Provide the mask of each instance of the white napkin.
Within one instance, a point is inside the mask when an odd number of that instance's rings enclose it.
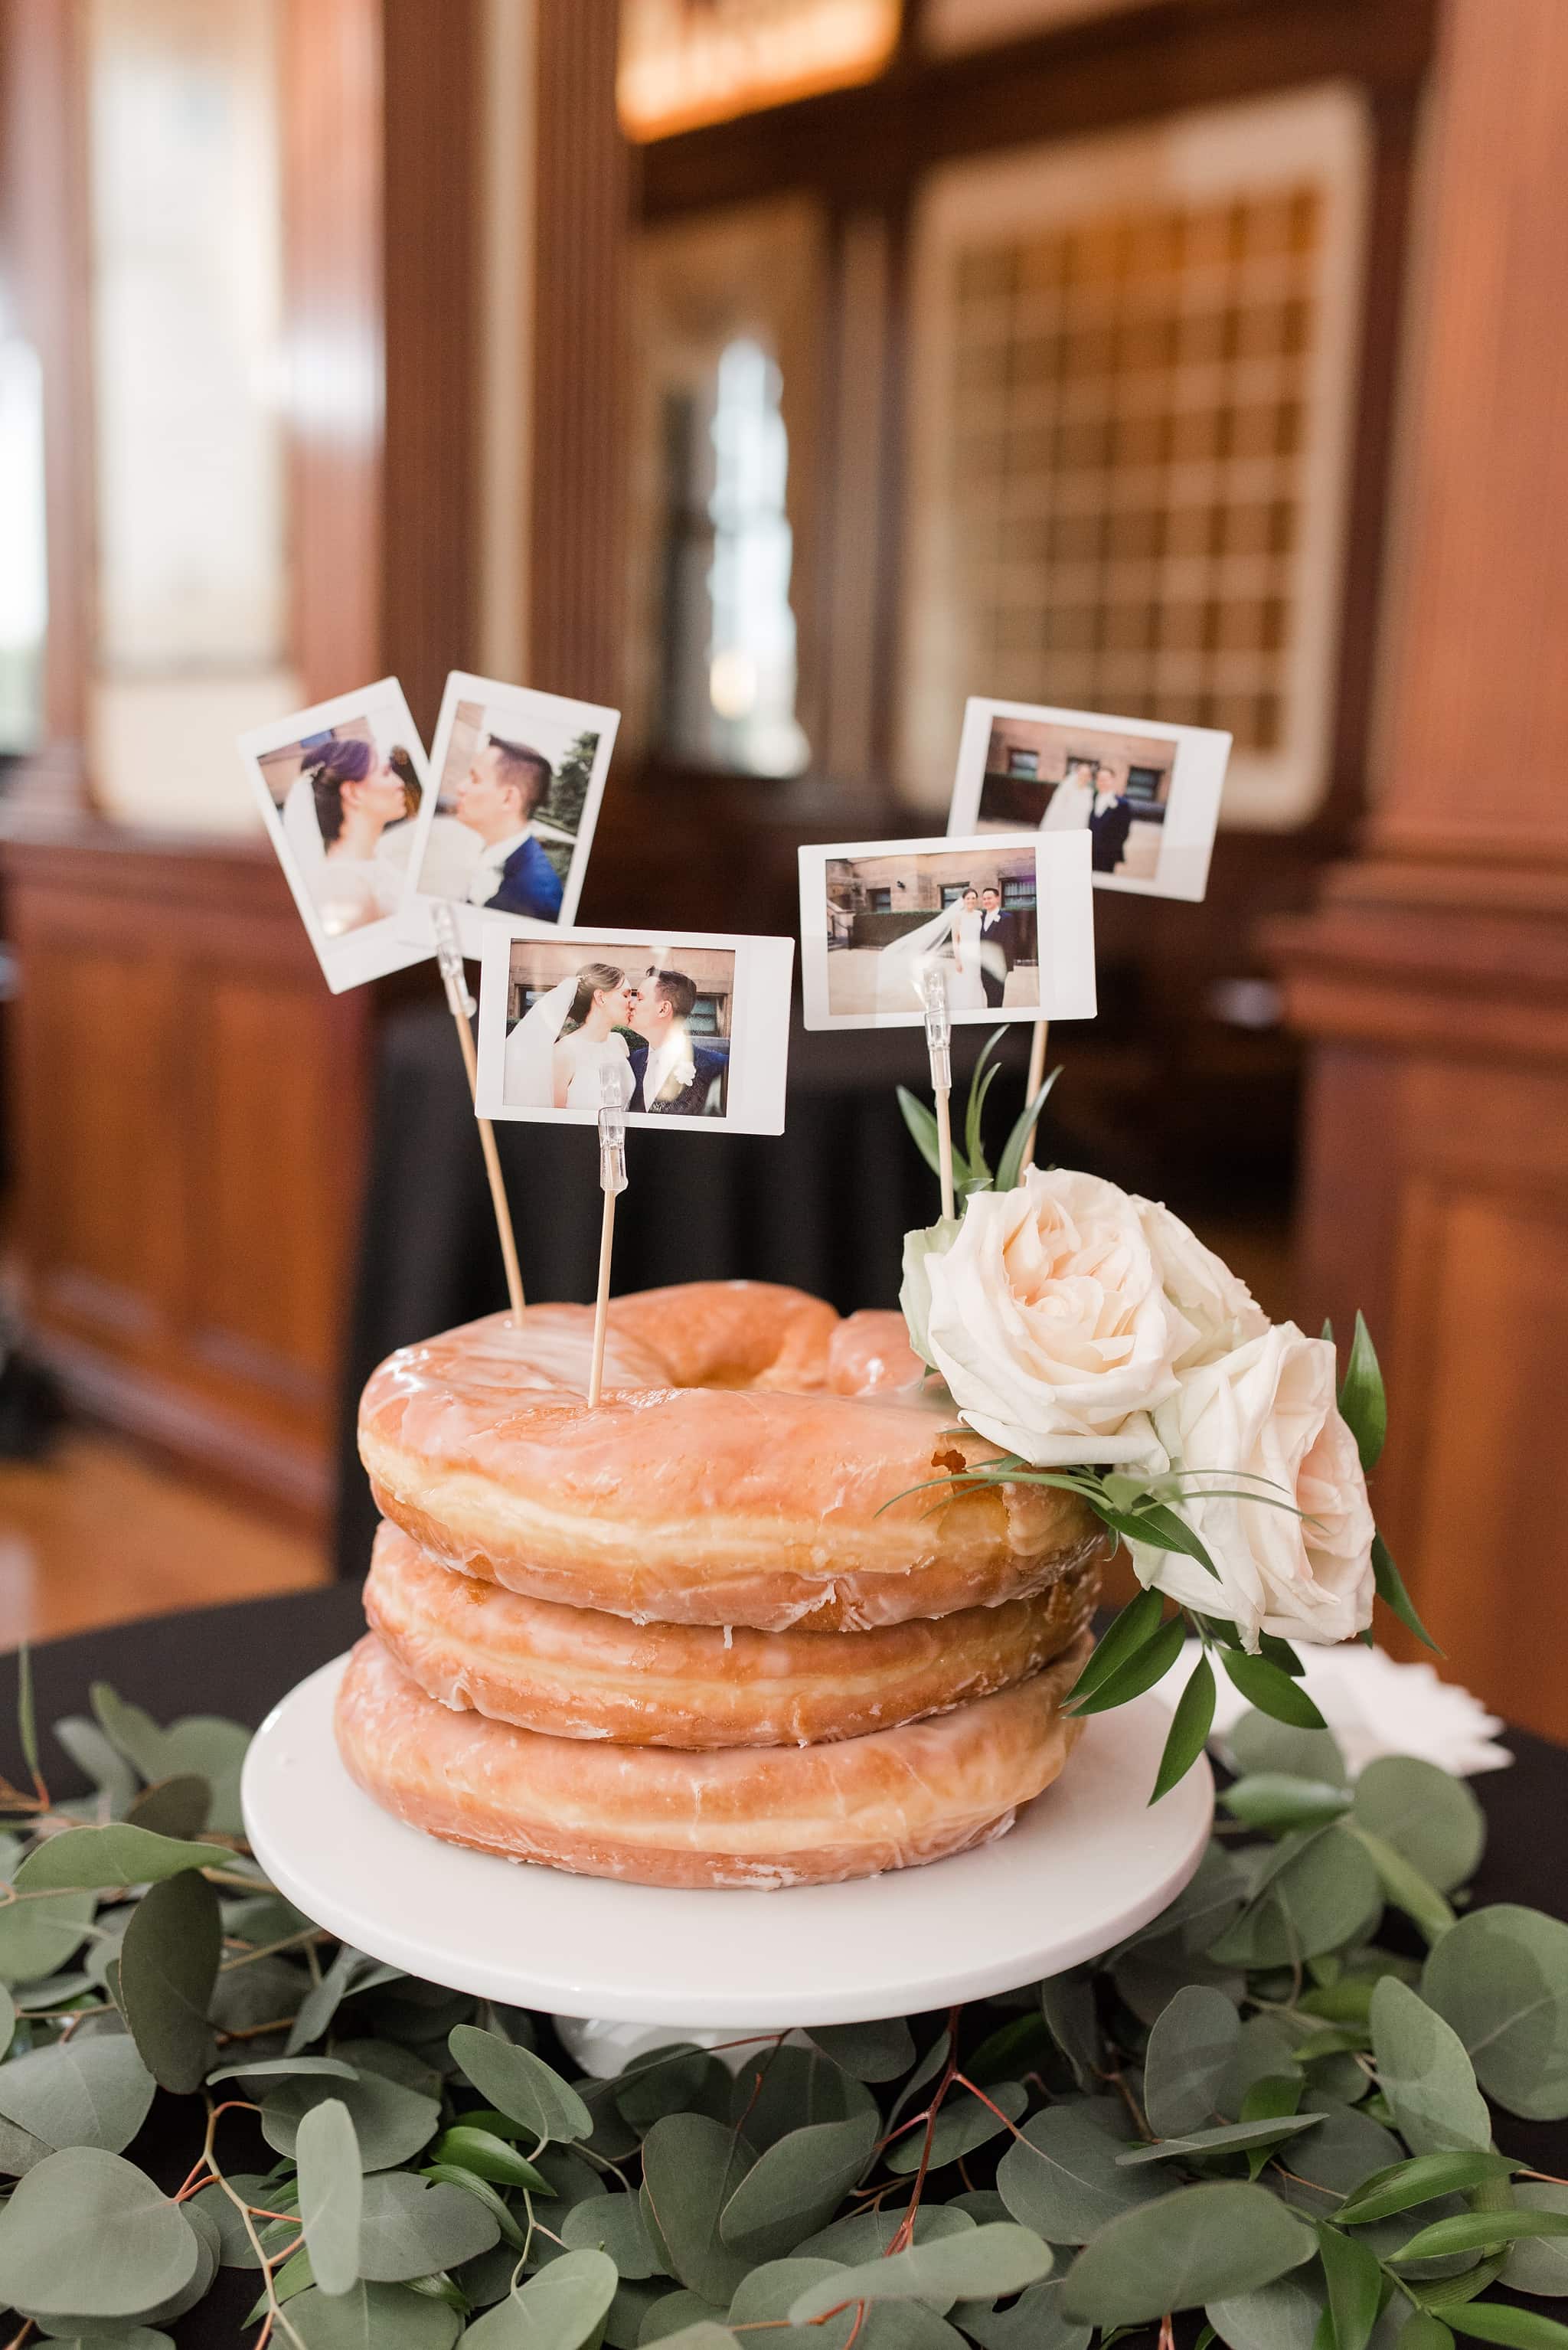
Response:
[[[1384,1755],[1408,1755],[1426,1760],[1459,1777],[1507,1767],[1514,1758],[1494,1741],[1506,1725],[1464,1689],[1439,1680],[1431,1663],[1400,1664],[1380,1648],[1352,1642],[1329,1648],[1301,1643],[1297,1651],[1304,1666],[1303,1687],[1316,1703],[1343,1752],[1352,1779],[1370,1762]],[[1228,1733],[1249,1706],[1224,1672],[1217,1669],[1217,1705],[1210,1742],[1225,1760]],[[1178,1667],[1156,1691],[1172,1709],[1201,1652],[1198,1641],[1188,1641]]]

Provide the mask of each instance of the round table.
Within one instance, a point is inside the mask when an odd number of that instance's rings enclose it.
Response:
[[[45,1771],[56,1794],[78,1792],[83,1785],[47,1731],[54,1720],[87,1711],[89,1686],[101,1679],[164,1723],[186,1713],[214,1713],[254,1725],[304,1676],[350,1644],[362,1627],[359,1587],[346,1581],[309,1592],[151,1619],[47,1643],[34,1652],[34,1679]],[[1489,1821],[1489,1846],[1474,1884],[1475,1904],[1508,1900],[1563,1914],[1568,1874],[1568,1752],[1523,1732],[1509,1733],[1515,1766],[1472,1782]],[[240,2326],[256,2290],[249,2272],[223,2271],[207,2301],[172,2329],[182,2350],[231,2350],[248,2338]],[[130,2155],[172,2189],[192,2159],[191,2108],[182,2101],[161,2096]],[[1501,2118],[1501,2141],[1511,2152],[1551,2173],[1568,2173],[1568,2124],[1533,2124],[1510,2116]],[[25,1772],[16,1731],[16,1659],[0,1657],[0,1767],[15,1780]]]

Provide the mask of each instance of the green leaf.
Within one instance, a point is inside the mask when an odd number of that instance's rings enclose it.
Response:
[[[1028,2106],[1028,2094],[1020,2083],[1002,2083],[990,2092],[990,2105],[960,2089],[950,2094],[938,2115],[931,2134],[930,2169],[937,2169],[962,2158],[1001,2133],[1009,2122],[1016,2122]],[[920,2162],[922,2132],[911,2132],[884,2155],[885,2166],[897,2176],[915,2172]]]
[[[1287,1965],[1343,1946],[1375,1919],[1380,1904],[1376,1875],[1368,1854],[1340,1827],[1332,1827],[1286,1838],[1273,1851],[1255,1898],[1239,1919],[1211,1944],[1210,1956],[1219,1964],[1257,1968]]]
[[[1523,2241],[1511,2247],[1500,2280],[1508,2289],[1543,2297],[1568,2297],[1568,2245],[1549,2240]],[[1521,2182],[1514,2189],[1515,2203],[1526,2210],[1568,2214],[1568,2187],[1557,2180]]]
[[[179,2294],[194,2275],[202,2258],[202,2241],[182,2212],[141,2171],[118,2156],[96,2147],[78,2147],[52,2155],[20,2180],[0,2217],[0,2303],[47,2317],[52,2313],[111,2319],[136,2316]]]
[[[17,1686],[17,1734],[26,1768],[36,1783],[41,1782],[36,1730],[36,1706],[30,1646],[25,1641],[19,1645],[16,1654]]]
[[[403,2171],[387,2170],[362,2180],[362,2207],[355,2240],[355,2257],[360,2275],[367,2281],[396,2284],[455,2268],[493,2247],[501,2233],[497,2219],[483,2201],[452,2184],[426,2182]],[[310,2115],[301,2127],[302,2146],[305,2128],[316,2116]]]
[[[1507,2350],[1568,2350],[1568,2327],[1534,2312],[1490,2303],[1473,2303],[1461,2307],[1445,2307],[1444,2317],[1451,2331],[1466,2337],[1507,2346]]]
[[[1318,2350],[1320,2324],[1326,2324],[1326,2293],[1316,2265],[1297,2269],[1253,2293],[1211,2301],[1205,2313],[1229,2350]]]
[[[1148,2323],[1172,2311],[1222,2301],[1255,2291],[1310,2259],[1316,2249],[1314,2235],[1272,2195],[1261,2186],[1215,2181],[1187,2187],[1110,2221],[1081,2251],[1065,2278],[1065,2312],[1105,2327]]]
[[[1220,2088],[1233,2060],[1241,2035],[1241,2020],[1234,2003],[1215,1989],[1190,1984],[1179,1991],[1153,2025],[1145,2061],[1144,2107],[1150,2126],[1160,2138],[1180,2137],[1209,2123],[1217,2111]]]
[[[1490,2122],[1463,2043],[1439,2013],[1396,1977],[1380,1980],[1373,1995],[1370,2012],[1375,2058],[1381,2087],[1401,2133],[1415,2154],[1490,2150]]]
[[[1168,2138],[1150,2146],[1140,2146],[1122,2154],[1118,2158],[1121,2168],[1130,2168],[1172,2158],[1241,2151],[1262,2146],[1271,2146],[1320,2126],[1324,2116],[1317,2114],[1272,2116],[1225,2125]]]
[[[346,2105],[354,2126],[361,2160],[368,2171],[378,2171],[408,2162],[426,2147],[435,2131],[441,2111],[438,2102],[381,2075],[362,2072],[358,2079],[346,2084],[317,2076],[289,2077],[266,2095],[261,2108],[261,2133],[275,2152],[294,2159],[299,2127],[306,2115],[326,2098],[336,2095]]]
[[[1271,1830],[1293,1830],[1330,1825],[1350,1808],[1351,1797],[1345,1790],[1320,1782],[1289,1776],[1282,1773],[1254,1773],[1237,1780],[1220,1798],[1224,1808],[1245,1825]]]
[[[1002,2297],[1018,2292],[1049,2273],[1054,2260],[1050,2247],[1028,2228],[1000,2221],[857,2265],[808,2288],[793,2303],[788,2314],[793,2324],[805,2325],[851,2301],[919,2301],[948,2304],[954,2299]]]
[[[207,1826],[213,1800],[211,1784],[204,1777],[186,1773],[169,1778],[134,1796],[127,1813],[128,1824],[178,1841],[198,1838]],[[214,1854],[213,1858],[227,1858],[226,1855]]]
[[[122,1941],[119,1964],[119,2001],[143,2061],[161,2085],[180,2095],[198,2089],[213,2060],[215,2038],[206,2019],[222,1955],[221,1906],[217,1890],[203,1877],[186,1873],[159,1881],[138,1903]]]
[[[826,2224],[869,2163],[880,2131],[880,2116],[872,2114],[801,2129],[775,2141],[759,2158],[722,2208],[719,2230],[724,2243],[753,2265],[784,2256]],[[966,2102],[996,2127],[993,2118],[972,2098]],[[1019,2111],[1027,2100],[1020,2095]]]
[[[1481,2086],[1508,2110],[1534,2120],[1554,2120],[1568,2116],[1568,1924],[1512,1903],[1475,1909],[1459,1921],[1428,1955],[1422,1978],[1422,1995],[1453,2029],[1471,2056]]]
[[[301,2220],[317,2286],[330,2296],[345,2293],[359,2280],[358,2240],[364,2186],[357,2137],[348,2109],[340,2100],[328,2097],[302,2116],[296,2146]]]
[[[1145,1646],[1160,1626],[1163,1611],[1163,1596],[1154,1587],[1142,1589],[1122,1608],[1096,1643],[1064,1702],[1071,1705],[1093,1691]]]
[[[1220,1651],[1222,1664],[1234,1685],[1253,1707],[1288,1726],[1320,1731],[1327,1727],[1318,1708],[1297,1682],[1265,1658],[1226,1648]]]
[[[208,1716],[188,1717],[162,1730],[143,1710],[120,1699],[109,1684],[96,1683],[88,1692],[92,1710],[106,1737],[150,1785],[183,1774],[205,1777],[213,1791],[209,1827],[216,1834],[239,1835],[244,1830],[239,1798],[239,1778],[251,1733],[241,1725]]]
[[[654,2124],[643,2145],[642,2210],[652,2243],[668,2272],[711,2303],[726,2304],[752,2262],[722,2241],[719,2220],[725,2207],[751,2168],[755,2157],[740,2134],[701,2114],[667,2115]]]
[[[1211,1666],[1206,1653],[1200,1657],[1178,1701],[1158,1771],[1150,1803],[1157,1803],[1183,1778],[1203,1752],[1212,1725],[1216,1701],[1216,1688]]]
[[[1110,2220],[1140,2205],[1151,2204],[1162,2195],[1160,2183],[1140,2172],[1118,2168],[1118,2158],[1128,2144],[1125,2110],[1108,2099],[1075,2099],[1051,2106],[1030,2118],[998,2166],[996,2186],[1013,2219],[1055,2244],[1086,2243]]]
[[[999,1072],[999,1065],[990,1059],[998,1041],[1005,1032],[999,1029],[986,1043],[975,1066],[967,1103],[963,1149],[968,1164],[974,1176],[989,1179],[991,1171],[983,1151],[981,1127],[985,1100]]]
[[[514,2296],[472,2324],[463,2337],[465,2350],[580,2350],[599,2340],[599,2330],[615,2297],[618,2282],[615,2263],[602,2252],[579,2249],[554,2260],[524,2284]]]
[[[261,2059],[219,2067],[207,2074],[208,2086],[215,2086],[232,2079],[278,2078],[312,2075],[340,2080],[352,2080],[358,2077],[356,2067],[338,2057],[302,2056]]]
[[[482,2178],[499,2185],[524,2188],[548,2197],[554,2192],[539,2168],[516,2151],[515,2147],[489,2130],[474,2127],[465,2119],[443,2133],[431,2150],[430,2161],[462,2168]]]
[[[1398,2350],[1454,2350],[1454,2337],[1449,2327],[1430,2313],[1417,2312],[1407,2320],[1398,2334]]]
[[[1226,1742],[1240,1774],[1282,1774],[1348,1789],[1351,1780],[1341,1751],[1331,1731],[1296,1730],[1254,1710],[1242,1715],[1232,1727]]]
[[[301,2003],[286,2048],[288,2054],[298,2054],[325,2034],[341,2002],[354,1992],[400,1979],[400,1970],[383,1965],[350,1946],[344,1944],[323,1979],[313,1986]]]
[[[1426,1628],[1415,1608],[1397,1566],[1381,1535],[1375,1534],[1372,1548],[1372,1559],[1376,1594],[1402,1623],[1436,1655],[1441,1656],[1445,1653]]]
[[[95,1722],[83,1716],[64,1717],[51,1725],[54,1737],[81,1773],[109,1802],[112,1812],[122,1813],[137,1796],[137,1775]]]
[[[1184,1645],[1185,1625],[1179,1614],[1168,1619],[1139,1649],[1081,1700],[1064,1701],[1064,1711],[1079,1717],[1119,1707],[1156,1685],[1176,1661]]]
[[[592,2137],[595,2119],[579,2095],[547,2064],[529,2051],[496,2034],[471,2025],[459,2025],[448,2035],[451,2053],[468,2079],[491,2104],[524,2124],[544,2141],[577,2141]]]
[[[1362,1773],[1355,1789],[1354,1808],[1356,1824],[1391,1846],[1440,1893],[1447,1894],[1470,1880],[1480,1860],[1486,1842],[1486,1818],[1469,1783],[1428,1762],[1412,1757],[1391,1755],[1376,1758]]]
[[[0,2058],[9,2050],[14,2036],[17,2017],[16,2003],[9,1989],[0,1983]]]
[[[452,2187],[476,2199],[495,2221],[499,2237],[519,2252],[523,2248],[526,2238],[504,2198],[492,2184],[470,2171],[450,2164],[434,2162],[421,2166],[420,2176],[433,2184]],[[402,2175],[376,2173],[376,2177]]]
[[[1511,2158],[1488,2152],[1430,2154],[1402,2161],[1367,2176],[1334,2215],[1336,2225],[1357,2225],[1394,2216],[1445,2195],[1468,2193],[1481,2186],[1507,2180],[1521,2166]]]
[[[1023,1156],[1032,1130],[1037,1126],[1047,1100],[1061,1073],[1059,1064],[1046,1077],[1032,1101],[1027,1104],[1011,1130],[998,1163],[992,1189],[1002,1191],[1016,1188],[1022,1178]]]
[[[1525,2239],[1568,2236],[1568,2215],[1542,2210],[1473,2210],[1430,2223],[1387,2257],[1400,2263],[1441,2257],[1456,2253],[1487,2250]]]
[[[1429,1943],[1435,1943],[1455,1922],[1454,1912],[1435,1887],[1393,1846],[1353,1820],[1348,1827],[1372,1858],[1385,1898],[1411,1918]]]
[[[758,2153],[799,2127],[878,2113],[876,2099],[865,2085],[810,2047],[774,2046],[745,2060],[737,2069],[728,2102],[716,2117],[724,2118],[743,2134],[749,2147]]]
[[[1358,1310],[1347,1369],[1338,1395],[1338,1408],[1356,1442],[1363,1470],[1370,1475],[1383,1450],[1386,1430],[1386,1407],[1384,1385],[1374,1346],[1364,1317]]]
[[[69,1828],[47,1838],[24,1859],[15,1880],[18,1892],[81,1888],[100,1890],[161,1881],[189,1870],[223,1865],[234,1856],[221,1847],[174,1839],[127,1822]]]
[[[0,1908],[0,1982],[21,1985],[53,1974],[79,1949],[97,1906],[92,1893],[84,1891],[64,1893],[34,1900],[10,1902]]]
[[[694,2323],[682,2325],[677,2333],[650,2332],[644,2328],[639,2339],[648,2343],[663,2341],[669,2350],[741,2350],[740,2339],[728,2327],[710,2319],[699,2319]]]
[[[1043,1979],[1040,1988],[1043,2021],[1053,2043],[1067,2063],[1080,2089],[1090,2090],[1104,2052],[1093,1977],[1085,1968]],[[1002,2033],[977,2050],[966,2067],[970,2078],[984,2082],[988,2077],[987,2056],[993,2051],[997,2068],[989,2072],[989,2079],[1029,2070],[1023,2046],[1008,2052],[1002,2048]],[[1033,2021],[1025,2015],[1002,2031],[1025,2033]]]
[[[898,2076],[909,2069],[915,2060],[915,2046],[907,2021],[897,2018],[880,2022],[808,2027],[806,2036],[820,2052],[858,2081],[880,2083]]]
[[[40,2049],[0,2065],[0,2114],[52,2147],[88,2148],[117,2154],[137,2136],[151,2106],[156,2085],[131,2040],[122,2033],[99,2031]]]
[[[1326,2281],[1335,2350],[1366,2350],[1379,2313],[1383,2277],[1378,2259],[1366,2241],[1342,2233],[1334,2227],[1321,2222],[1316,2228],[1319,2253]]]
[[[441,2301],[420,2295],[404,2287],[361,2282],[342,2297],[325,2296],[317,2290],[306,2290],[288,2303],[288,2323],[307,2350],[452,2350],[462,2326],[458,2314]]]
[[[1090,2350],[1091,2329],[1064,2316],[1062,2309],[1063,2284],[1058,2279],[1031,2286],[1005,2310],[985,2310],[979,2303],[967,2302],[958,2304],[954,2314],[961,2323],[964,2334],[985,2350]]]
[[[937,1119],[934,1111],[903,1085],[896,1087],[896,1097],[907,1128],[927,1165],[933,1173],[940,1173],[940,1148]],[[954,1174],[956,1182],[959,1153],[955,1146],[954,1154]]]
[[[616,2192],[584,2199],[566,2212],[559,2227],[563,2241],[570,2248],[604,2251],[614,2262],[618,2274],[622,2279],[643,2280],[661,2273],[658,2257],[649,2235],[637,2192]]]

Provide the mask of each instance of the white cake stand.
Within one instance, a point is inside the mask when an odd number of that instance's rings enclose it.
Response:
[[[244,1770],[243,1805],[250,1844],[274,1884],[308,1917],[377,1959],[447,1987],[568,2018],[707,2039],[917,2012],[1017,1987],[1097,1955],[1157,1915],[1193,1875],[1211,1828],[1213,1780],[1203,1760],[1158,1806],[1147,1803],[1170,1714],[1153,1696],[1090,1721],[1063,1778],[1025,1810],[1013,1832],[991,1846],[938,1864],[852,1883],[771,1892],[664,1890],[521,1866],[441,1843],[384,1814],[351,1780],[337,1755],[331,1717],[346,1656],[317,1669],[275,1709],[255,1736]],[[619,2069],[632,2047],[624,2027],[609,2036],[608,2070]],[[578,2059],[594,2070],[590,2033],[568,2032]]]

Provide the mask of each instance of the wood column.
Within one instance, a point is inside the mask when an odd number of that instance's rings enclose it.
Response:
[[[625,546],[630,156],[618,127],[615,100],[618,0],[537,0],[535,375],[528,684],[613,705],[620,702],[621,643],[626,621]]]
[[[1518,1723],[1568,1736],[1568,1702],[1558,1661],[1568,1635],[1568,1587],[1555,1484],[1568,1333],[1568,316],[1557,280],[1568,197],[1568,13],[1557,0],[1449,0],[1439,51],[1423,229],[1425,282],[1406,382],[1405,508],[1396,560],[1400,592],[1388,646],[1382,784],[1359,858],[1331,871],[1319,911],[1275,931],[1292,1019],[1311,1042],[1302,1231],[1304,1321],[1327,1310],[1345,1335],[1357,1302],[1372,1320],[1389,1377],[1394,1432],[1377,1483],[1377,1515],[1455,1674]]]

